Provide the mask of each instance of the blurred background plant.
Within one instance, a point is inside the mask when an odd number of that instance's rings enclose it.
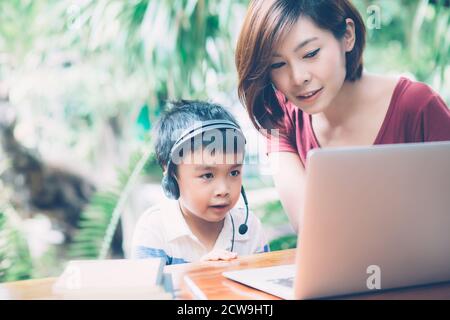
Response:
[[[22,228],[22,221],[15,211],[8,203],[8,195],[9,191],[0,180],[0,265],[0,282],[16,280],[27,279],[33,276],[33,262],[29,250]]]
[[[370,71],[388,74],[395,74],[402,73],[430,85],[443,96],[447,103],[450,101],[450,92],[449,88],[450,74],[449,62],[450,52],[450,30],[449,25],[450,17],[450,0],[416,0],[412,1],[404,0],[398,1],[376,0],[353,1],[361,13],[365,15],[368,29],[368,45],[365,54],[365,66]]]
[[[248,0],[132,0],[9,0],[0,3],[0,281],[59,275],[67,259],[127,256],[134,223],[144,208],[158,201],[162,195],[159,185],[161,174],[151,150],[150,130],[164,108],[167,99],[185,98],[213,100],[229,107],[241,123],[250,142],[244,179],[252,209],[260,216],[267,230],[272,250],[296,247],[296,240],[266,170],[261,139],[252,128],[236,95],[236,78],[233,53],[237,35],[246,10]],[[429,84],[450,103],[450,69],[448,61],[450,55],[449,0],[353,0],[368,24],[368,39],[365,61],[366,69],[371,72],[403,74]]]

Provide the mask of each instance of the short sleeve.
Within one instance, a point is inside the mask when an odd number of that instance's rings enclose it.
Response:
[[[285,152],[298,153],[295,143],[293,143],[289,136],[280,132],[275,131],[267,137],[266,138],[266,153],[268,154],[274,152]]]
[[[271,129],[268,133],[268,135],[266,138],[266,154],[274,152],[285,152],[298,153],[295,141],[296,130],[293,121],[291,112],[289,111],[281,93],[278,90],[276,94],[279,103],[283,111],[283,117],[281,123],[281,127],[275,129]]]
[[[450,111],[440,96],[436,94],[433,94],[426,105],[421,110],[418,121],[416,123],[415,136],[423,141],[450,141]]]
[[[165,243],[163,235],[159,227],[162,223],[158,222],[158,217],[155,211],[151,209],[141,216],[136,225],[133,236],[131,254],[131,259],[143,259],[148,258],[161,257],[165,259],[167,265],[169,257],[165,249]]]

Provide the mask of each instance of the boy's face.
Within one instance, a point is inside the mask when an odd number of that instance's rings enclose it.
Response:
[[[193,215],[203,220],[210,222],[217,222],[222,221],[229,210],[235,206],[239,198],[242,182],[242,178],[241,174],[243,159],[243,153],[231,153],[227,154],[220,152],[211,153],[203,148],[188,154],[177,168],[177,179],[180,191],[180,205],[185,215]]]

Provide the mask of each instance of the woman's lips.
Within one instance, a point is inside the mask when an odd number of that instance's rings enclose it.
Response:
[[[297,98],[298,99],[303,102],[311,102],[317,99],[320,95],[323,90],[323,87],[317,90],[313,91],[306,95],[298,95]]]

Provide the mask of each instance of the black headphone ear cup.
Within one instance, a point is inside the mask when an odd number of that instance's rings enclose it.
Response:
[[[165,174],[162,180],[161,184],[164,192],[167,197],[171,199],[178,200],[180,194],[178,184],[176,180],[171,176]]]

